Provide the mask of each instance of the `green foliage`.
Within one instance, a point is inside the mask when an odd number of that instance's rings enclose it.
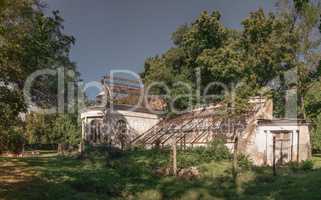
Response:
[[[10,127],[12,125],[18,125],[18,123],[11,123],[13,122],[17,122],[19,121],[18,116],[20,111],[24,111],[25,109],[24,100],[20,91],[8,88],[11,86],[1,86],[1,81],[0,83],[0,125],[1,129],[6,129]]]
[[[301,163],[294,162],[290,162],[288,165],[290,169],[294,172],[303,171],[309,171],[313,170],[314,166],[314,162],[311,160],[307,160],[303,161],[299,162]]]
[[[22,127],[23,123],[20,117],[19,118],[20,111],[25,110],[25,106],[23,102],[23,99],[19,92],[14,90],[7,87],[2,87],[0,81],[0,152],[8,150],[13,150],[11,151],[17,152],[22,149],[22,142],[24,137]],[[15,140],[17,142],[15,147],[14,143]]]
[[[27,140],[29,144],[63,144],[74,145],[79,144],[81,135],[80,131],[80,127],[78,125],[78,119],[76,114],[66,114],[48,115],[36,113],[31,113],[26,116],[26,124]]]
[[[309,1],[310,0],[294,0],[293,3],[294,1],[295,10],[296,8],[297,12],[301,13],[306,6],[308,5]]]
[[[0,149],[8,149],[2,144],[9,144],[5,140],[16,137],[14,129],[25,129],[24,125],[21,121],[20,115],[25,112],[29,105],[25,105],[22,91],[27,77],[37,70],[63,68],[65,71],[70,70],[75,71],[75,64],[69,60],[70,49],[76,40],[72,37],[63,33],[63,20],[59,15],[59,11],[54,11],[51,16],[44,15],[43,9],[45,5],[37,0],[2,0],[0,12],[0,131],[1,143]],[[30,120],[36,122],[34,127],[29,123],[26,128],[29,135],[23,135],[24,131],[19,131],[20,137],[26,137],[32,143],[36,142],[47,143],[63,136],[50,136],[49,130],[52,130],[54,124],[50,120],[59,120],[63,128],[59,129],[56,123],[56,130],[60,135],[62,130],[66,131],[68,143],[75,140],[75,130],[76,122],[73,126],[68,118],[62,123],[63,119],[50,116],[40,116],[40,115]],[[53,76],[42,76],[35,80],[33,84],[30,92],[37,105],[46,108],[57,105],[57,77]],[[78,76],[77,71],[73,77],[65,76],[66,84],[68,80],[77,80]],[[12,128],[12,132],[7,130]],[[12,133],[14,135],[7,135]]]
[[[21,130],[17,129],[9,129],[10,132],[7,134],[9,135],[8,142],[8,150],[12,152],[18,153],[22,151],[23,146],[25,142],[25,140],[22,134]]]
[[[313,170],[299,170],[293,173],[286,168],[280,168],[276,177],[272,176],[272,169],[269,167],[257,167],[250,170],[245,170],[240,173],[238,178],[240,190],[235,190],[235,183],[232,178],[230,173],[230,169],[232,165],[231,161],[215,161],[210,163],[202,164],[201,171],[202,176],[197,179],[190,180],[186,180],[175,177],[157,177],[153,176],[152,171],[148,164],[151,158],[146,155],[152,155],[153,151],[146,150],[138,152],[134,151],[125,153],[124,157],[111,160],[120,163],[114,168],[105,165],[105,161],[101,159],[86,160],[81,160],[70,157],[57,157],[42,151],[42,157],[36,158],[0,158],[0,178],[5,184],[1,185],[0,196],[5,199],[21,199],[25,200],[34,199],[43,199],[44,196],[52,199],[143,199],[225,199],[230,200],[241,199],[320,199],[321,175],[320,165]],[[12,180],[24,180],[23,187],[16,187]],[[321,162],[320,157],[314,157],[315,166]],[[32,173],[34,178],[30,179],[27,173]]]
[[[319,81],[315,81],[310,87],[306,94],[305,99],[305,108],[307,115],[309,119],[313,120],[318,117],[321,113],[321,89],[320,91],[321,86],[321,82]]]
[[[227,147],[226,148],[225,141],[222,139],[220,139],[218,138],[209,143],[207,149],[206,147],[207,152],[206,152],[211,159],[212,156],[212,160],[222,160],[231,158],[230,152]]]
[[[201,13],[199,17],[191,25],[188,31],[187,30],[183,37],[182,43],[178,45],[182,47],[192,58],[198,56],[203,50],[208,49],[212,49],[212,48],[216,49],[222,46],[225,39],[227,35],[227,29],[220,23],[220,19],[221,15],[218,11],[215,11],[210,14],[209,15],[206,11]]]
[[[210,14],[206,12],[202,12],[192,23],[178,27],[177,31],[172,34],[173,42],[176,46],[163,54],[146,60],[145,67],[143,74],[145,84],[149,85],[155,81],[163,81],[172,91],[169,97],[169,101],[177,98],[183,94],[195,96],[197,87],[196,74],[196,68],[201,68],[201,82],[200,89],[201,95],[210,82],[219,82],[229,87],[236,86],[236,105],[241,112],[248,108],[243,103],[251,96],[258,95],[260,90],[269,83],[283,77],[286,72],[298,66],[298,59],[301,49],[301,41],[299,28],[294,29],[293,20],[284,13],[271,13],[267,14],[261,9],[251,13],[248,17],[242,21],[243,30],[239,31],[227,28],[220,22],[220,14],[216,11]],[[176,101],[178,109],[182,109],[186,108],[188,103],[193,105],[197,101],[181,98],[181,101]],[[222,94],[223,88],[219,86],[212,86],[207,91],[207,95],[215,95]],[[192,86],[189,92],[178,88],[174,83],[178,81],[183,81]],[[201,100],[202,103],[207,102],[212,103],[223,99],[208,99],[206,98]],[[278,92],[284,90],[289,86],[280,85],[279,88],[272,88]],[[155,94],[164,94],[164,91],[155,90]],[[314,25],[313,21],[311,16],[311,25]],[[277,99],[282,103],[283,103],[282,98]],[[315,7],[310,6],[313,11]],[[229,95],[224,97],[228,99]],[[301,6],[300,2],[297,6]]]
[[[253,162],[250,160],[248,156],[243,154],[239,154],[237,160],[238,158],[238,165],[241,169],[246,170],[252,169],[250,168],[253,166]]]
[[[21,152],[23,148],[23,144],[25,143],[25,139],[22,133],[24,131],[18,127],[11,127],[10,129],[4,130],[1,132],[0,137],[0,153],[4,151],[8,151],[16,153],[20,153]]]
[[[196,97],[195,92],[197,85],[196,69],[199,65],[197,59],[205,49],[216,49],[222,47],[227,37],[229,31],[220,22],[220,14],[216,12],[211,13],[203,12],[193,23],[179,27],[177,31],[173,33],[172,38],[176,46],[176,47],[170,49],[162,55],[146,59],[144,71],[142,75],[146,86],[150,85],[154,82],[161,82],[167,85],[171,91],[168,95],[164,89],[156,87],[153,92],[160,95],[167,94],[169,102],[174,101],[175,108],[179,110],[183,110],[196,103]],[[205,68],[201,70],[202,75],[201,86],[202,91],[208,83],[212,81],[210,76],[211,74],[209,69]],[[189,86],[177,84],[178,80],[189,85]],[[222,87],[217,90],[222,90]]]
[[[191,148],[185,151],[186,150],[179,151],[177,155],[177,160],[179,168],[180,167],[187,167],[196,166],[200,164],[201,163],[208,163],[212,161],[218,161],[231,159],[231,155],[228,149],[225,145],[224,141],[220,139],[215,139],[217,140],[214,140],[206,146],[203,146]]]
[[[270,13],[269,16],[265,14],[261,8],[258,11],[251,13],[249,17],[245,19],[242,23],[244,30],[242,33],[241,42],[242,48],[244,48],[244,55],[246,59],[246,65],[248,69],[244,71],[247,72],[246,77],[249,81],[253,81],[260,86],[265,86],[270,81],[276,78],[289,69],[293,68],[295,65],[296,50],[298,47],[298,40],[297,35],[291,32],[291,24],[289,20],[285,18],[278,17],[274,14]]]
[[[304,171],[309,171],[313,169],[314,165],[313,161],[311,160],[305,160],[307,161],[302,161],[300,164],[300,168]]]
[[[314,119],[313,123],[314,125],[311,132],[311,136],[312,148],[314,152],[321,152],[321,115],[319,115]]]
[[[42,7],[38,1],[20,0],[5,0],[4,7],[0,12],[0,35],[4,42],[0,47],[1,52],[0,57],[0,63],[1,67],[0,80],[6,83],[14,84],[17,86],[16,90],[22,90],[24,82],[28,76],[36,70],[48,68],[53,69],[60,67],[67,69],[75,70],[75,66],[69,59],[70,46],[74,43],[74,38],[63,33],[62,19],[59,15],[59,11],[54,11],[52,16],[49,17],[43,14]],[[51,97],[52,93],[56,93],[56,82],[54,78],[48,79],[47,77],[43,77],[34,84],[33,93],[37,94],[38,99],[45,99],[43,96],[44,90]],[[49,102],[45,103],[54,104],[52,97]]]
[[[74,145],[79,144],[81,135],[80,131],[80,127],[78,125],[77,121],[77,117],[71,115],[65,114],[61,114],[56,117],[56,118],[53,124],[52,131],[53,132],[49,135],[51,140],[54,143],[61,143]]]

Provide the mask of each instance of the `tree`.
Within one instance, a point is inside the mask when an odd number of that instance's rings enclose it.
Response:
[[[310,87],[312,87],[315,81],[320,77],[321,73],[319,62],[321,58],[319,51],[321,47],[321,35],[319,31],[320,24],[320,20],[321,8],[319,3],[314,1],[306,0],[294,0],[292,4],[287,1],[280,1],[281,17],[288,18],[291,22],[292,32],[298,35],[299,40],[298,47],[295,51],[296,56],[295,59],[297,70],[297,78],[298,84],[297,84],[300,109],[298,115],[305,119],[307,118],[307,114],[305,108],[305,97]]]
[[[162,55],[147,59],[145,63],[145,69],[142,75],[146,86],[147,86],[156,81],[160,81],[166,84],[171,90],[169,102],[175,99],[175,108],[183,110],[198,102],[196,100],[197,79],[196,72],[199,65],[197,62],[197,58],[207,49],[215,49],[221,47],[226,40],[228,30],[220,23],[220,16],[219,12],[214,12],[210,14],[203,12],[192,24],[179,27],[177,31],[173,33],[172,37],[173,41],[176,46],[172,48]],[[206,67],[201,70],[202,79],[200,85],[202,91],[208,83],[212,81]],[[155,88],[154,92],[157,94],[165,94],[164,88]],[[189,84],[190,88],[186,87],[186,85],[176,84],[179,81]]]
[[[320,114],[315,118],[313,118],[313,122],[314,126],[313,126],[311,134],[312,148],[314,152],[320,152],[321,150],[321,116]]]
[[[146,86],[155,81],[165,81],[172,91],[172,99],[181,94],[186,92],[175,87],[175,83],[179,80],[185,81],[191,85],[194,95],[198,89],[196,71],[198,67],[201,71],[200,93],[203,93],[207,85],[215,81],[221,83],[229,87],[234,87],[238,84],[239,85],[236,89],[236,100],[241,112],[247,102],[248,97],[258,95],[260,90],[275,78],[282,77],[289,69],[293,69],[296,63],[295,61],[298,44],[298,35],[292,31],[291,20],[273,13],[265,14],[263,10],[259,10],[250,14],[246,19],[242,21],[243,29],[242,31],[235,30],[227,28],[220,22],[220,15],[217,11],[210,14],[203,12],[200,15],[192,24],[180,26],[172,36],[173,41],[176,46],[162,55],[147,60],[145,64],[144,79]],[[222,94],[223,88],[219,86],[209,88],[208,94]],[[210,103],[218,101],[213,99],[202,99],[203,103],[209,102]],[[187,101],[183,100],[178,104],[182,105]],[[225,101],[229,101],[229,97],[226,97]],[[196,100],[191,103],[195,104]]]
[[[52,16],[45,16],[42,10],[43,6],[38,0],[2,0],[0,14],[0,88],[1,92],[0,97],[0,108],[5,114],[0,116],[0,137],[7,138],[7,129],[13,129],[18,130],[17,127],[23,127],[23,123],[16,123],[21,121],[18,114],[26,112],[27,107],[24,103],[22,92],[26,78],[35,71],[41,69],[56,69],[62,66],[65,70],[71,70],[75,71],[75,64],[69,60],[70,47],[74,44],[74,37],[63,34],[63,20],[59,15],[59,11],[54,11]],[[57,105],[56,92],[57,94],[57,77],[41,76],[34,82],[31,93],[34,99],[40,106],[49,107],[47,106]],[[64,77],[68,80],[77,80],[78,76],[77,71],[75,77]],[[0,148],[5,148],[1,145]]]
[[[58,144],[58,151],[60,150],[64,151],[64,146],[76,145],[80,143],[80,139],[81,135],[79,126],[77,126],[77,122],[78,116],[76,116],[65,114],[59,114],[55,119],[50,136],[51,141],[56,144]]]

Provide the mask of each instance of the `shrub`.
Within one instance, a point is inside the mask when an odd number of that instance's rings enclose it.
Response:
[[[321,115],[319,115],[314,119],[312,121],[312,125],[311,138],[312,148],[313,152],[321,152]]]
[[[308,171],[312,170],[314,165],[312,160],[306,160],[300,163],[300,169],[302,169],[304,171]]]
[[[238,164],[240,168],[246,170],[250,169],[253,165],[252,161],[250,160],[248,156],[243,154],[239,154],[238,157]]]
[[[229,149],[226,147],[225,142],[223,139],[216,139],[211,142],[210,142],[208,146],[207,151],[210,155],[213,160],[219,160],[230,159],[231,157],[231,155]]]
[[[295,172],[300,170],[304,171],[308,171],[313,170],[314,164],[312,160],[306,160],[299,163],[295,162],[290,162],[288,165],[290,169],[291,170]]]
[[[218,161],[227,159],[231,159],[231,155],[228,149],[225,145],[224,140],[220,139],[216,139],[210,143],[206,146],[202,146],[193,148],[190,148],[185,151],[180,151],[177,156],[178,163],[179,167],[188,167],[197,165],[201,163],[207,163],[213,161]]]
[[[177,158],[178,162],[178,166],[181,168],[185,168],[199,164],[200,161],[201,163],[201,155],[199,155],[195,152],[190,151],[186,151],[186,152],[183,151],[179,153]]]
[[[24,141],[24,137],[19,130],[18,130],[14,128],[9,130],[8,145],[8,150],[15,153],[19,153],[22,152]]]
[[[292,162],[292,161],[288,163],[289,169],[294,172],[298,171],[299,170],[299,166],[297,162]]]

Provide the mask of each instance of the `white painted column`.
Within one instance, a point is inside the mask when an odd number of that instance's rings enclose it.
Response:
[[[268,164],[268,134],[267,130],[264,130],[264,135],[265,141],[264,139],[265,143],[264,141],[265,145],[265,146],[264,150],[265,148],[264,152],[265,150],[265,154],[264,157],[265,155],[264,161],[265,159],[265,163],[263,164]]]
[[[298,130],[294,131],[296,132],[296,150],[297,154],[295,155],[297,155],[295,161],[296,159],[299,163],[301,159],[300,150],[301,147],[300,146],[301,141],[300,138],[300,131]]]
[[[86,130],[85,129],[85,121],[83,121],[87,118],[81,120],[82,129],[82,133],[81,140],[79,146],[79,153],[83,153],[84,149],[85,134]]]
[[[291,152],[291,159],[289,160],[294,161],[295,161],[296,158],[294,157],[296,149],[295,146],[296,148],[295,142],[296,136],[296,132],[297,131],[293,130],[291,132],[291,136],[290,140],[291,138],[290,144],[291,142],[291,147],[290,152],[291,150],[290,154]]]

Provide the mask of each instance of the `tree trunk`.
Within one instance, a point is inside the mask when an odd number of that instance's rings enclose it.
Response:
[[[301,98],[301,103],[300,101],[301,105],[301,111],[303,119],[306,119],[306,116],[304,104],[305,102],[304,97],[302,94],[300,98]]]

